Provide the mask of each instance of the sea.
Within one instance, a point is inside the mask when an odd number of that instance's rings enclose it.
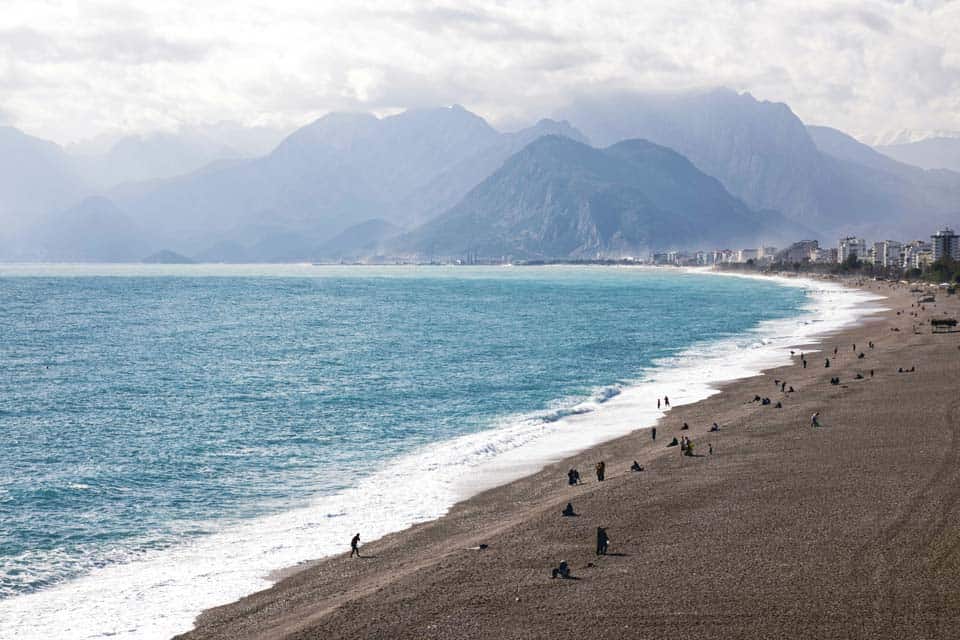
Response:
[[[718,384],[789,362],[791,348],[813,350],[818,339],[877,309],[875,298],[837,285],[794,279],[727,277],[695,270],[597,266],[522,267],[247,265],[0,265],[0,639],[165,639],[190,629],[199,612],[269,586],[273,571],[346,550],[357,531],[364,542],[442,515],[457,501],[591,446],[669,418],[668,406],[657,407],[657,397],[669,396],[673,407],[716,394]]]

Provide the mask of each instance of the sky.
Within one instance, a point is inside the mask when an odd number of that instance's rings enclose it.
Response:
[[[517,0],[498,2],[442,2],[287,0],[0,0],[0,122],[66,145],[106,133],[140,133],[224,120],[291,129],[331,111],[359,110],[385,114],[413,107],[461,104],[504,129],[518,128],[550,114],[578,95],[622,90],[667,91],[723,85],[767,100],[786,102],[806,123],[836,126],[869,142],[881,134],[902,129],[960,130],[960,1],[908,0],[841,1],[829,0],[678,0],[541,2]]]

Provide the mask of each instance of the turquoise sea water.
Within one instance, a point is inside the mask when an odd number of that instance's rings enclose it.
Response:
[[[587,398],[611,396],[652,369],[656,361],[697,343],[737,336],[767,320],[796,316],[807,298],[803,290],[760,281],[623,268],[257,267],[0,267],[0,598],[9,609],[27,594],[52,589],[68,600],[73,581],[115,565],[135,568],[139,558],[162,559],[165,553],[230,527],[308,505],[317,498],[350,490],[398,457],[466,434],[486,432],[518,415],[550,423]]]

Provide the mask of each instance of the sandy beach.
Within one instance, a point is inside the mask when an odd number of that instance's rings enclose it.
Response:
[[[825,340],[804,369],[798,355],[790,365],[726,385],[721,393],[698,403],[674,408],[657,426],[657,439],[644,429],[550,465],[535,474],[460,502],[444,517],[363,545],[361,560],[342,554],[290,572],[271,588],[203,614],[184,639],[431,638],[956,638],[960,609],[960,333],[931,333],[929,318],[960,315],[957,297],[937,293],[937,302],[920,311],[908,286],[866,281],[863,288],[886,296],[887,311]],[[595,555],[596,527],[605,527],[612,541],[608,555]],[[695,457],[684,456],[667,442],[685,435],[695,442]],[[551,569],[566,559],[575,579],[550,579]],[[574,466],[585,482],[568,487],[566,473]],[[600,459],[606,463],[606,480],[599,483],[592,470]],[[569,501],[579,516],[560,516]],[[820,428],[811,428],[812,413],[819,412]],[[752,400],[757,396],[771,398],[767,406]],[[782,393],[776,379],[795,390]],[[646,470],[629,471],[634,459]]]

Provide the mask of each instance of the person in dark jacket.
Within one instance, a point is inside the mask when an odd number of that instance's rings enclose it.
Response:
[[[596,555],[606,555],[610,541],[605,529],[602,527],[597,527],[597,542]]]

